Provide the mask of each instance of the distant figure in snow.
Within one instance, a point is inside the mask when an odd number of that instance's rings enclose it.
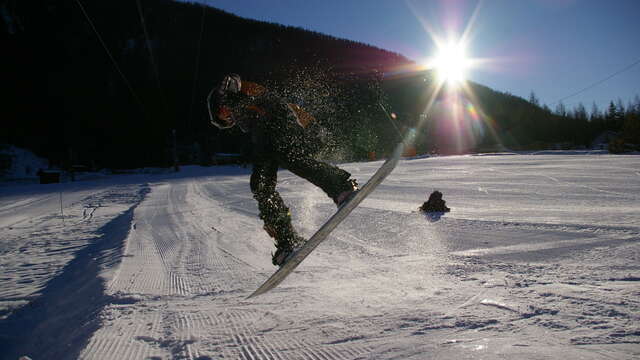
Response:
[[[260,217],[264,222],[264,229],[275,241],[276,251],[272,256],[273,265],[281,266],[290,254],[305,241],[294,229],[291,222],[291,213],[276,190],[278,168],[282,167],[320,187],[333,201],[339,207],[352,197],[358,189],[356,180],[350,178],[351,174],[332,165],[312,159],[313,149],[319,141],[309,134],[319,126],[315,123],[315,118],[296,104],[288,103],[268,91],[264,86],[248,81],[242,81],[238,74],[230,74],[225,76],[221,83],[212,89],[207,98],[207,105],[211,124],[221,129],[228,129],[238,125],[243,132],[251,134],[251,157],[253,168],[250,180],[250,187],[254,197],[258,203]]]
[[[425,213],[445,213],[451,210],[446,206],[446,202],[442,198],[442,193],[436,190],[436,191],[432,192],[429,197],[428,201],[424,202],[419,208],[419,210]]]

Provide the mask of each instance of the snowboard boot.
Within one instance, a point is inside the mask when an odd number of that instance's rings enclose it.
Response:
[[[341,208],[344,204],[348,203],[359,190],[356,180],[352,179],[348,180],[348,184],[349,182],[350,189],[344,191],[339,194],[334,198],[334,202],[338,208]]]
[[[275,240],[276,252],[272,254],[272,263],[275,265],[280,266],[285,263],[288,257],[299,247],[305,242],[305,239],[299,236],[291,224],[291,217],[289,211],[282,213],[273,223],[265,224],[263,227],[267,234]]]
[[[276,239],[276,252],[272,254],[272,263],[277,266],[282,266],[294,252],[298,248],[304,243],[305,239],[298,235],[294,232],[291,237],[284,239]]]

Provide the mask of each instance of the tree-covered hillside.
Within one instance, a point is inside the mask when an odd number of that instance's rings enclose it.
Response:
[[[0,0],[0,44],[7,55],[0,57],[3,102],[0,112],[4,124],[0,142],[30,149],[62,166],[77,164],[90,166],[121,168],[171,164],[174,138],[180,162],[207,162],[215,152],[241,152],[247,139],[238,131],[223,133],[208,124],[205,103],[206,95],[225,73],[233,72],[266,85],[286,98],[303,106],[329,130],[331,140],[321,156],[342,159],[363,158],[370,152],[384,153],[392,147],[399,134],[414,132],[417,151],[462,152],[501,146],[522,147],[553,142],[587,143],[597,132],[586,120],[572,121],[534,103],[472,83],[474,97],[459,98],[461,106],[473,105],[479,119],[466,119],[467,129],[453,135],[450,105],[446,93],[439,94],[428,115],[423,114],[435,84],[428,72],[415,72],[415,64],[401,55],[363,44],[297,28],[244,19],[210,7],[168,0],[42,0],[38,1]],[[460,137],[471,139],[460,146]]]

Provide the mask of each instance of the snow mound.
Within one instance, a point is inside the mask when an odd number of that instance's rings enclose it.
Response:
[[[48,167],[48,161],[37,156],[33,152],[10,145],[0,145],[0,179],[7,180],[27,179],[36,178],[39,169],[43,169]]]

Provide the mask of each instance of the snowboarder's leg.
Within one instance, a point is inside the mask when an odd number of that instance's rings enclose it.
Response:
[[[356,181],[350,178],[350,173],[337,167],[308,157],[297,156],[295,157],[288,157],[282,160],[287,169],[299,176],[309,181],[320,188],[339,205],[341,201],[350,193],[357,189],[357,185]]]
[[[274,159],[254,164],[250,182],[250,186],[254,197],[257,200],[260,214],[260,218],[264,221],[264,227],[268,234],[275,239],[277,250],[273,257],[273,261],[275,265],[280,265],[293,248],[297,246],[302,239],[296,233],[292,225],[289,209],[284,203],[280,195],[276,190],[278,163]]]

